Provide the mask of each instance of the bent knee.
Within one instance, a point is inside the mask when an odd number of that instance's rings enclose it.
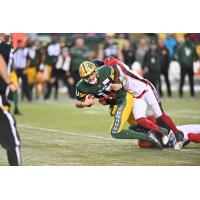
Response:
[[[111,135],[113,138],[117,138],[117,136],[119,132],[119,130],[111,129]]]

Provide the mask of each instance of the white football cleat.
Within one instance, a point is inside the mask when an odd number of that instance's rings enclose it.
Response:
[[[175,151],[176,150],[180,150],[183,146],[183,142],[181,141],[177,142],[176,142],[174,146]]]
[[[167,144],[169,141],[169,136],[168,135],[164,135],[162,138],[162,141],[163,145],[167,145]]]

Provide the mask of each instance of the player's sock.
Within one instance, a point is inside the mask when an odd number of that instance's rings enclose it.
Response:
[[[199,134],[189,133],[188,136],[189,141],[191,141],[195,143],[200,143],[200,135]]]
[[[156,124],[156,117],[154,115],[150,115],[146,118],[149,120],[155,124]]]
[[[160,130],[159,126],[156,125],[156,124],[144,117],[137,119],[138,124],[145,128],[149,130],[158,131]]]
[[[174,123],[170,117],[164,113],[165,114],[163,114],[158,118],[161,120],[167,125],[168,128],[169,126],[169,130],[170,129],[175,133],[178,131],[175,124]]]
[[[153,147],[153,144],[151,142],[140,140],[138,140],[138,146],[141,148],[149,148]]]
[[[132,130],[123,130],[118,133],[114,133],[111,135],[115,138],[122,139],[138,139],[147,141],[151,141],[148,136],[147,134],[141,132],[137,132]]]

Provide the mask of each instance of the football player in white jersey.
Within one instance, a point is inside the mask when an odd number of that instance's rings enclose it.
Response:
[[[165,129],[161,128],[155,123],[147,119],[146,114],[147,106],[150,106],[152,110],[158,121],[160,121],[165,124],[168,129],[172,130],[175,135],[176,139],[176,143],[174,146],[175,149],[179,149],[182,148],[184,135],[182,131],[177,129],[176,125],[168,115],[164,111],[161,104],[161,101],[157,92],[152,83],[146,79],[145,79],[136,72],[132,71],[128,66],[111,56],[105,59],[104,64],[110,66],[117,67],[120,75],[121,83],[112,83],[112,89],[116,91],[123,88],[127,91],[132,94],[134,98],[133,109],[133,113],[136,120],[139,125],[147,129],[162,133]],[[165,144],[169,141],[165,140]]]

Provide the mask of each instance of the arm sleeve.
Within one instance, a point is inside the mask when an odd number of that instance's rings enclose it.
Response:
[[[86,93],[82,93],[79,89],[80,88],[76,87],[76,99],[82,101],[80,100],[84,100],[84,99],[87,94]]]

